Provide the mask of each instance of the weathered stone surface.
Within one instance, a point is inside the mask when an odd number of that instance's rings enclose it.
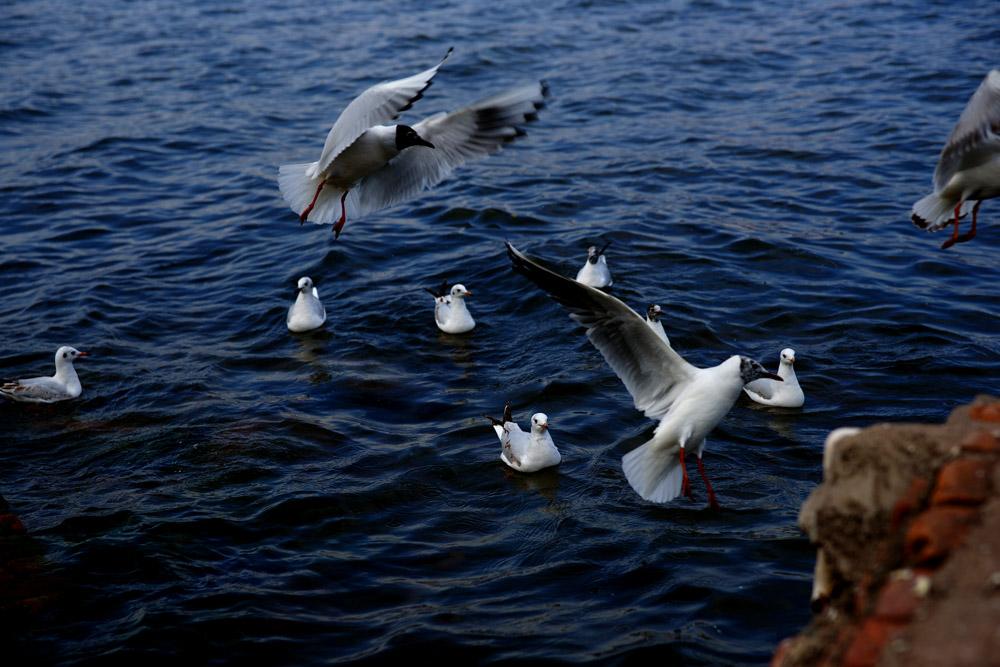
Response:
[[[864,429],[839,429],[829,437],[824,452],[824,482],[801,507],[799,524],[818,548],[814,609],[822,609],[802,633],[782,643],[771,664],[784,667],[796,665],[1000,665],[1000,520],[1000,399],[979,396],[973,405],[956,409],[944,425],[881,424]]]

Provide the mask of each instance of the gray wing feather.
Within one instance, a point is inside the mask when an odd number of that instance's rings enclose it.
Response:
[[[944,147],[934,174],[935,191],[941,191],[957,171],[974,167],[994,156],[1000,145],[1000,70],[992,70],[986,77],[968,102]]]
[[[440,67],[451,56],[452,48],[441,61],[435,66],[418,74],[398,80],[379,83],[367,89],[346,107],[329,132],[318,164],[317,173],[324,171],[340,153],[371,127],[387,123],[395,119],[421,97]]]
[[[415,147],[406,149],[386,165],[361,181],[358,188],[361,209],[364,214],[385,208],[417,194],[423,190],[438,183],[454,170],[469,161],[499,151],[503,145],[525,134],[524,126],[537,118],[537,111],[544,105],[547,89],[544,83],[538,82],[493,96],[453,112],[436,114],[412,126],[420,137],[434,144],[435,148]]]
[[[635,407],[653,419],[660,419],[665,415],[678,395],[700,370],[687,362],[660,338],[635,311],[613,296],[555,273],[535,263],[507,243],[508,254],[514,265],[514,269],[534,282],[570,311],[570,317],[587,328],[587,336],[623,382],[634,399]]]

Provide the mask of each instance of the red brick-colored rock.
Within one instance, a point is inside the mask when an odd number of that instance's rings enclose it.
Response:
[[[922,600],[914,592],[915,578],[908,579],[890,579],[878,594],[874,612],[874,616],[882,620],[903,623],[910,619],[914,611]]]
[[[907,520],[915,514],[922,508],[931,484],[929,479],[925,477],[915,477],[906,491],[898,499],[893,509],[891,523],[892,529],[897,529]]]
[[[932,506],[951,504],[966,505],[980,505],[988,498],[990,491],[993,462],[987,461],[960,459],[951,462],[943,466],[940,470],[930,502]]]
[[[0,535],[4,535],[25,534],[27,531],[25,526],[15,514],[0,514]]]
[[[842,663],[842,667],[869,667],[875,664],[885,644],[904,628],[901,624],[874,618],[869,618],[864,623],[847,650]]]
[[[979,404],[972,406],[969,415],[972,419],[987,421],[1000,422],[1000,405],[995,404]]]
[[[997,436],[997,431],[990,429],[983,429],[974,433],[964,440],[960,445],[963,452],[986,454],[1000,454],[1000,437]]]
[[[976,508],[956,506],[938,506],[929,509],[916,517],[910,525],[907,531],[904,548],[907,559],[916,565],[934,566],[942,562],[953,549],[962,543],[970,525],[976,520],[978,513]]]

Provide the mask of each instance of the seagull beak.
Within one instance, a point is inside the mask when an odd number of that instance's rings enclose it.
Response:
[[[548,425],[547,423],[545,423],[540,425],[540,427],[543,429],[547,429]]]
[[[435,146],[430,142],[423,139],[418,136],[416,142],[415,140],[415,145],[420,145],[435,149]]]
[[[464,296],[471,296],[473,293],[470,291],[465,291],[464,294]]]
[[[91,356],[90,354],[84,351],[80,352],[79,352],[77,356],[80,357],[87,356]]]

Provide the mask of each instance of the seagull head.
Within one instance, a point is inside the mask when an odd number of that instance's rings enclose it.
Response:
[[[57,367],[65,363],[72,363],[76,358],[84,356],[91,356],[86,352],[81,352],[70,346],[61,346],[56,353],[55,360]]]
[[[303,277],[299,279],[297,284],[296,293],[304,291],[308,293],[312,289],[313,285],[311,278],[307,277]]]
[[[460,284],[456,284],[450,289],[450,294],[453,299],[457,298],[461,298],[472,295],[464,286]]]
[[[656,304],[650,304],[647,309],[647,316],[650,321],[654,322],[658,321],[660,314],[661,316],[662,310],[660,306]]]
[[[740,376],[743,383],[746,384],[758,379],[765,378],[780,381],[784,381],[779,375],[766,371],[762,365],[758,362],[740,354]]]
[[[590,246],[588,249],[588,262],[595,265],[601,258],[608,247],[612,243],[609,240],[604,246],[599,249],[595,246]]]
[[[780,358],[782,362],[786,362],[789,364],[795,364],[795,351],[790,348],[785,348],[781,353]]]
[[[399,151],[412,146],[424,146],[434,149],[435,147],[432,143],[421,138],[412,127],[405,125],[396,125],[395,148]]]
[[[547,416],[543,413],[537,413],[533,415],[531,420],[532,424],[532,430],[534,431],[541,432],[547,429],[547,424],[548,420]]]

